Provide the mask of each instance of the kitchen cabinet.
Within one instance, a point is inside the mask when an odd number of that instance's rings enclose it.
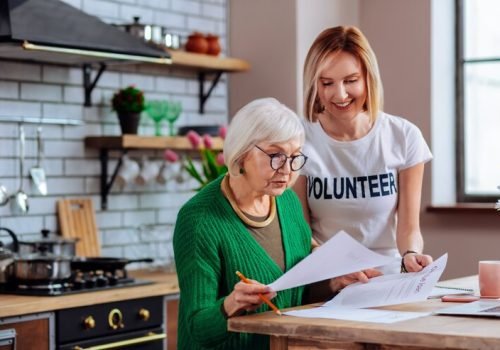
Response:
[[[39,314],[5,318],[0,318],[0,330],[7,330],[11,329],[15,330],[15,348],[13,345],[0,345],[0,350],[23,349],[30,349],[45,350],[54,349],[53,329],[54,321],[54,313],[44,313]]]
[[[151,136],[129,135],[123,135],[119,136],[91,136],[85,138],[85,147],[90,148],[99,149],[100,160],[101,164],[100,188],[101,196],[101,207],[103,210],[107,209],[107,197],[110,191],[122,162],[120,157],[108,183],[108,171],[109,151],[114,150],[122,151],[124,154],[133,149],[152,150],[163,150],[168,148],[173,150],[182,151],[191,151],[192,147],[187,137],[176,136],[172,137]],[[213,150],[221,150],[223,146],[223,140],[219,137],[213,137]]]

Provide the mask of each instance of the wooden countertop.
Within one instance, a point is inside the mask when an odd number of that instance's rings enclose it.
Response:
[[[0,294],[0,317],[9,317],[44,312],[89,305],[133,299],[152,296],[173,295],[180,293],[176,274],[157,271],[144,271],[130,271],[129,274],[135,278],[143,280],[147,280],[155,282],[154,284],[139,286],[112,289],[103,291],[72,294],[63,296],[24,296],[18,295]]]
[[[431,315],[410,320],[388,324],[314,318],[304,318],[288,316],[278,316],[271,312],[237,317],[229,319],[229,330],[239,332],[245,332],[271,335],[271,349],[275,348],[284,349],[327,348],[334,342],[365,344],[378,344],[380,348],[403,349],[409,348],[448,349],[500,349],[500,336],[498,319],[488,318],[455,317]],[[436,298],[420,302],[388,306],[380,309],[420,312],[431,312],[442,308],[454,306],[456,303],[445,303]],[[477,290],[477,276],[473,276],[465,278],[441,282],[437,285],[473,288]],[[292,347],[296,344],[306,344],[312,347]],[[349,349],[358,349],[358,347],[349,347]],[[312,305],[299,307],[306,308]],[[317,345],[322,344],[323,348]]]

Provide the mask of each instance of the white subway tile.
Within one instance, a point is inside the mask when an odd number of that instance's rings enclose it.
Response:
[[[174,11],[190,15],[201,15],[202,13],[202,8],[200,3],[199,2],[184,0],[172,0],[172,2],[171,6]]]
[[[66,195],[73,196],[80,195],[84,193],[84,178],[64,177],[51,177],[48,181],[48,187],[50,187],[50,195]]]
[[[5,122],[5,123],[2,122],[0,129],[0,140],[4,138],[13,138],[17,137],[18,131],[18,125],[14,123],[9,123]],[[2,106],[2,102],[0,100],[0,106]]]
[[[44,216],[44,219],[43,228],[46,229],[50,230],[52,232],[60,232],[59,226],[58,217],[57,215],[46,215],[48,216]]]
[[[49,140],[45,142],[45,157],[83,157],[84,153],[84,145],[82,142],[74,141],[57,141]]]
[[[43,228],[43,216],[28,215],[30,216],[18,216],[6,217],[2,218],[2,226],[6,227],[12,230],[16,235],[29,234],[39,234],[41,229]]]
[[[158,211],[158,223],[165,224],[175,224],[178,213],[180,208],[178,209],[162,209]]]
[[[76,160],[66,159],[64,162],[65,175],[78,175],[85,176],[100,175],[100,163],[92,159]]]
[[[132,85],[141,90],[146,91],[154,90],[154,77],[152,76],[143,76],[135,74],[123,74],[122,77],[122,86],[124,87]]]
[[[164,0],[137,0],[138,7],[139,6],[148,7],[156,9],[165,9],[169,8],[169,5],[170,1]]]
[[[100,231],[101,230],[112,228],[121,227],[122,223],[122,214],[119,212],[111,212],[108,211],[104,212],[100,212],[96,213],[96,224]]]
[[[217,28],[216,25],[217,21],[216,20],[198,17],[188,17],[187,20],[187,28],[192,31],[199,31],[203,33],[211,33],[215,32]]]
[[[150,224],[155,223],[155,211],[151,210],[137,210],[133,211],[128,211],[123,213],[124,217],[123,223],[125,227],[137,227],[143,224]]]
[[[84,100],[84,89],[83,87],[79,87],[65,86],[63,89],[63,98],[64,102],[75,103],[83,104]]]
[[[115,3],[109,1],[89,0],[83,0],[83,5],[82,9],[87,13],[95,16],[110,17],[115,17],[115,18],[119,17],[119,5]]]
[[[15,82],[1,81],[0,82],[0,98],[18,99],[19,95],[19,84]]]
[[[101,76],[98,81],[97,86],[98,87],[103,87],[117,89],[121,87],[120,82],[120,73],[114,72],[107,70],[101,75]]]
[[[0,139],[0,157],[13,157],[17,156],[19,152],[18,147],[19,149],[18,142],[15,141],[17,140],[5,139]],[[3,159],[2,162],[2,168],[6,167],[5,166],[3,162],[5,161]],[[0,174],[4,173],[2,171]]]
[[[157,77],[156,80],[156,87],[157,91],[168,93],[185,93],[187,92],[187,88],[186,81],[183,79],[174,78],[170,77]]]
[[[103,246],[101,250],[101,256],[114,257],[123,257],[123,247],[121,246]]]
[[[171,13],[168,11],[155,11],[153,20],[155,24],[161,25],[165,27],[169,30],[176,30],[180,28],[185,28],[186,24],[186,19],[185,15],[173,13]]]
[[[139,204],[139,195],[134,195],[124,194],[122,195],[116,194],[108,197],[108,210],[131,210],[139,207],[138,202]]]
[[[29,216],[36,214],[56,214],[56,202],[58,198],[52,196],[53,194],[49,182],[48,184],[49,196],[45,197],[41,196],[35,197],[30,197],[29,199],[30,207],[29,212]]]
[[[82,125],[76,126],[68,126],[64,127],[63,131],[63,135],[64,139],[75,140],[83,140],[87,136],[93,136],[101,134],[101,125],[99,124],[87,123]]]
[[[153,10],[144,7],[136,6],[122,5],[120,7],[120,11],[119,15],[122,20],[126,23],[133,23],[133,17],[140,17],[140,23],[145,24],[153,24]]]
[[[121,229],[117,230],[109,230],[103,231],[102,236],[103,240],[102,243],[107,246],[116,245],[125,245],[137,243],[139,242],[137,235],[137,231],[133,229]]]
[[[62,90],[60,86],[44,84],[21,83],[21,99],[29,100],[48,101],[57,102],[62,101]]]
[[[226,7],[221,5],[204,3],[202,5],[202,12],[204,17],[206,17],[213,18],[218,20],[222,20],[225,18],[226,14]]]
[[[9,117],[41,117],[41,103],[37,102],[5,101],[0,101],[0,116]]]
[[[167,193],[153,193],[151,194],[144,194],[139,197],[139,202],[140,208],[151,208],[149,209],[162,208],[169,207],[169,194]]]
[[[6,79],[24,81],[41,81],[41,66],[35,64],[7,62],[2,62],[0,65],[0,79]]]
[[[57,104],[45,103],[43,105],[43,113],[44,117],[51,118],[77,119],[83,119],[83,106],[81,105]]]
[[[83,85],[83,74],[81,69],[77,68],[71,68],[47,65],[42,67],[42,79],[44,82],[55,83],[67,84],[72,85]]]

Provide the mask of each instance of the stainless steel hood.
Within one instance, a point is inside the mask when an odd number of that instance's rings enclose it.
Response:
[[[165,64],[171,63],[170,56],[166,51],[150,46],[145,42],[118,29],[59,0],[0,0],[0,58],[66,64],[117,63],[126,61]]]

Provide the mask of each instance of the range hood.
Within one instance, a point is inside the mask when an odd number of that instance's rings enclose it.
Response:
[[[75,65],[82,64],[123,62],[127,61],[166,64],[171,63],[170,56],[166,51],[150,46],[145,42],[121,30],[79,10],[59,0],[0,0],[0,58]]]

